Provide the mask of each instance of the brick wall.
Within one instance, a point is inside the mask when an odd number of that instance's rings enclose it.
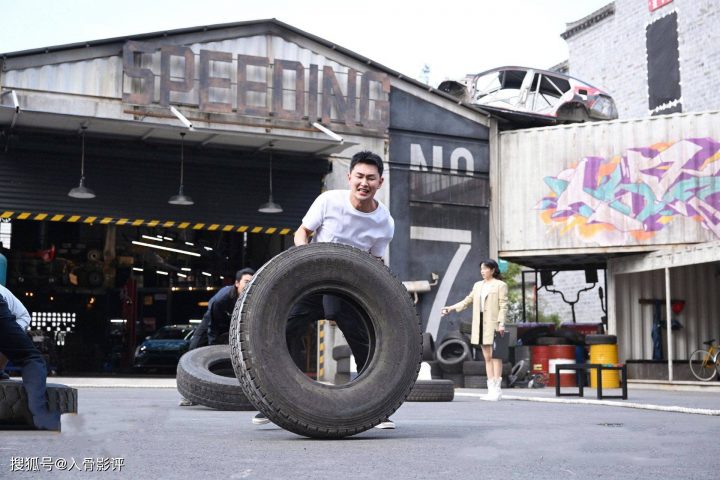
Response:
[[[578,302],[575,306],[576,321],[580,323],[599,322],[604,314],[602,310],[597,287],[602,286],[604,291],[604,271],[597,270],[598,284],[592,289],[581,293]],[[572,311],[570,306],[562,300],[561,295],[552,293],[543,288],[538,291],[538,300],[540,312],[545,315],[558,314],[562,322],[572,322]],[[566,271],[555,274],[552,289],[561,291],[569,301],[574,301],[577,297],[577,291],[590,285],[585,282],[584,271]]]
[[[648,102],[646,44],[645,29],[650,22],[673,11],[677,11],[682,99],[684,112],[720,109],[720,4],[719,0],[676,0],[654,12],[649,11],[646,0],[615,0],[615,14],[566,39],[569,49],[569,70],[571,75],[606,90],[615,98],[620,118],[634,118],[649,116]]]

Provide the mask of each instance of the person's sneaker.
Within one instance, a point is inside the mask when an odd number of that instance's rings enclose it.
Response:
[[[43,430],[59,432],[61,431],[61,422],[60,413],[56,411],[47,411],[41,414],[33,416],[33,422],[37,430]]]
[[[388,419],[386,419],[386,420],[375,426],[375,428],[382,429],[395,429],[395,424],[392,420]]]
[[[255,425],[263,425],[269,423],[270,423],[270,421],[264,414],[260,413],[258,413],[253,417],[252,422]]]
[[[182,398],[179,403],[179,406],[192,406],[196,405],[196,403],[192,401],[185,398]]]

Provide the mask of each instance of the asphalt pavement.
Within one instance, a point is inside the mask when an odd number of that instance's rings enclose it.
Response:
[[[0,478],[26,478],[235,479],[338,478],[445,479],[449,478],[488,479],[626,479],[682,479],[703,478],[716,469],[720,450],[716,437],[720,423],[720,388],[705,388],[692,391],[632,386],[627,400],[595,401],[593,389],[586,389],[586,398],[555,398],[554,389],[506,389],[503,402],[482,401],[479,390],[458,389],[453,403],[406,403],[392,416],[398,427],[394,430],[371,430],[343,440],[311,440],[270,425],[257,427],[250,422],[255,412],[230,412],[213,410],[201,406],[179,407],[173,379],[121,379],[55,378],[51,381],[79,388],[79,415],[63,415],[63,433],[27,431],[0,431]]]

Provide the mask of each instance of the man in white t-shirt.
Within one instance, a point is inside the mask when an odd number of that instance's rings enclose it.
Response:
[[[348,179],[349,190],[332,190],[322,193],[311,206],[294,236],[295,246],[306,245],[311,241],[339,243],[353,246],[381,259],[394,235],[394,221],[387,207],[374,198],[384,181],[382,159],[372,152],[362,151],[352,157]],[[301,346],[299,339],[306,330],[309,323],[322,319],[334,320],[347,340],[360,373],[368,357],[369,339],[361,315],[352,305],[336,296],[326,294],[306,297],[296,304],[291,311],[286,333],[291,355],[299,366],[301,359],[299,353]],[[268,423],[268,419],[259,413],[252,421],[256,424]],[[380,428],[394,428],[394,423],[388,420],[379,425]]]

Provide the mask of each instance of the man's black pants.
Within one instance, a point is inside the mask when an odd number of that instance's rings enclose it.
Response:
[[[23,383],[28,401],[28,407],[33,416],[33,422],[38,429],[60,430],[60,412],[49,412],[46,396],[46,384],[47,372],[45,362],[41,354],[26,333],[16,322],[16,318],[9,309],[6,301],[0,296],[0,351],[22,370]]]
[[[369,337],[360,313],[349,303],[337,296],[326,294],[309,295],[294,305],[290,313],[286,330],[286,334],[288,345],[291,355],[298,366],[304,364],[301,353],[302,349],[301,338],[305,334],[310,323],[323,319],[335,321],[345,337],[351,349],[359,372],[361,371],[367,360],[369,349]]]

